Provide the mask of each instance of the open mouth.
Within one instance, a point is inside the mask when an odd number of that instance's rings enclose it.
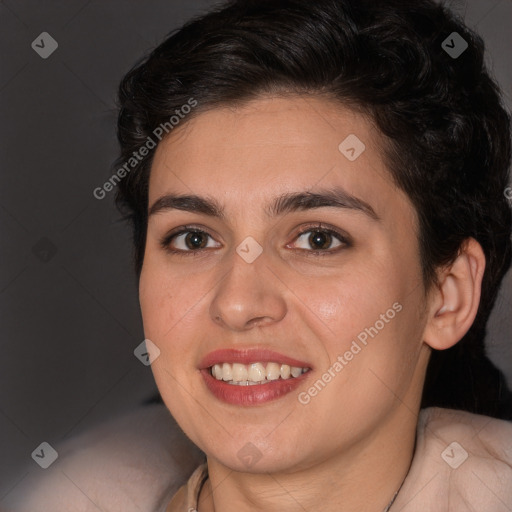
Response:
[[[221,363],[215,364],[209,368],[210,375],[216,379],[232,385],[245,386],[267,384],[279,380],[285,380],[297,378],[311,369],[307,367],[298,367],[276,362],[255,362],[250,364],[234,363],[226,363]]]
[[[262,405],[279,399],[286,396],[303,384],[313,370],[313,366],[304,360],[299,360],[266,348],[257,347],[240,349],[229,348],[217,350],[209,353],[197,364],[202,375],[206,388],[219,400],[232,405],[241,406],[251,406]]]

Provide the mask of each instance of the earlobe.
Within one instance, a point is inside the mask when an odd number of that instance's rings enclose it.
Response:
[[[429,303],[430,311],[424,334],[424,342],[432,348],[438,350],[445,350],[456,344],[467,332],[473,323],[477,313],[480,300],[481,288],[485,267],[485,256],[479,243],[471,237],[465,241],[455,261],[440,273],[437,288],[431,292]]]

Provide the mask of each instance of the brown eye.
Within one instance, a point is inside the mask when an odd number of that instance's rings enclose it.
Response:
[[[184,238],[184,242],[187,247],[192,250],[197,249],[202,249],[206,247],[208,234],[197,232],[188,232]]]
[[[347,239],[340,233],[331,229],[316,228],[314,229],[309,229],[300,233],[297,238],[302,239],[305,244],[306,245],[313,249],[313,252],[334,252],[332,245],[337,238],[339,244],[333,248],[335,249],[349,245]],[[301,249],[308,249],[308,247],[298,247]]]
[[[208,248],[208,238],[212,238],[206,231],[198,230],[184,229],[176,233],[171,234],[165,237],[161,242],[162,247],[166,250],[172,253],[188,253],[199,252],[207,248]]]
[[[308,239],[308,243],[310,243],[313,248],[318,249],[328,249],[331,245],[333,237],[330,233],[327,233],[319,231],[312,231]]]

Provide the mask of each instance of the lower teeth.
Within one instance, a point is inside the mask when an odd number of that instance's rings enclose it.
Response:
[[[273,380],[268,380],[266,379],[262,381],[257,382],[249,381],[232,381],[234,380],[228,381],[223,381],[231,385],[248,386],[253,385],[266,384],[271,382],[275,382],[277,380],[289,380],[293,377],[288,378],[290,379],[283,379],[281,378]]]

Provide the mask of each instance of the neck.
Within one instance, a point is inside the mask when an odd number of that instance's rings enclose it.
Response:
[[[257,512],[284,512],[300,510],[321,510],[325,512],[340,512],[340,504],[344,512],[357,512],[364,510],[375,512],[384,512],[407,475],[413,457],[416,429],[416,417],[406,406],[400,405],[386,420],[373,435],[317,464],[293,472],[256,474],[232,471],[217,460],[208,458],[209,478],[203,487],[199,502],[199,512],[232,512],[246,510]]]

